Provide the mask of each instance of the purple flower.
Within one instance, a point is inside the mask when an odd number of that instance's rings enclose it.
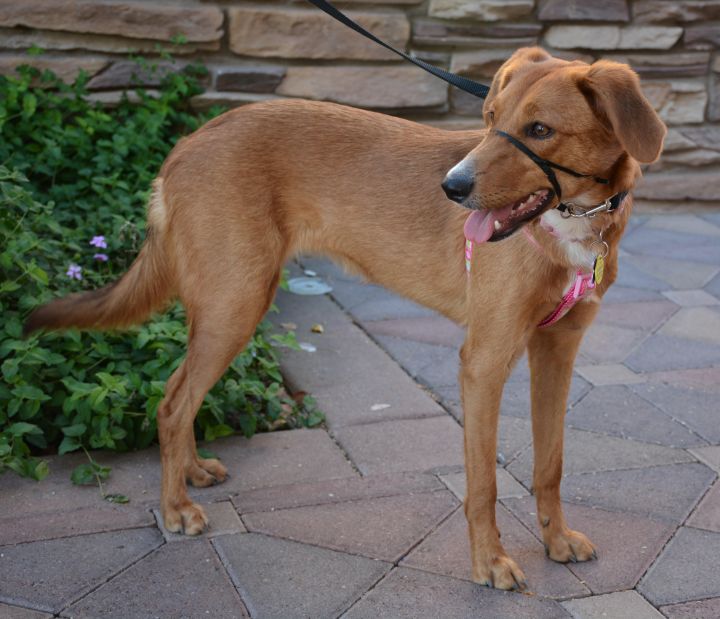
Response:
[[[99,261],[106,262],[108,261],[108,257],[106,254],[102,253],[95,253],[93,257],[94,259]]]
[[[71,263],[66,273],[69,278],[73,278],[78,280],[82,280],[82,269],[78,264]]]
[[[100,248],[107,248],[107,244],[104,236],[103,235],[99,235],[93,237],[89,244],[95,247]]]

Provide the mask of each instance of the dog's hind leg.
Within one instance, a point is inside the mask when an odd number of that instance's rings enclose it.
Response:
[[[240,350],[246,345],[270,304],[279,278],[279,258],[269,257],[264,269],[254,271],[251,275],[238,273],[224,268],[206,275],[202,284],[193,287],[192,298],[184,300],[188,313],[189,331],[187,356],[168,381],[165,396],[158,410],[158,425],[162,464],[162,489],[161,506],[166,529],[175,532],[182,531],[190,535],[200,534],[208,522],[202,508],[191,501],[187,493],[186,478],[196,485],[206,485],[225,477],[225,467],[215,460],[204,460],[197,457],[193,428],[195,416],[207,392],[217,381]]]
[[[528,348],[531,373],[531,400],[534,454],[533,486],[537,504],[537,515],[548,556],[556,562],[583,561],[596,557],[595,548],[586,536],[569,528],[565,520],[560,499],[560,484],[562,475],[564,419],[575,357],[585,331],[597,313],[598,303],[585,302],[578,305],[564,318],[550,328],[536,330],[530,340]]]

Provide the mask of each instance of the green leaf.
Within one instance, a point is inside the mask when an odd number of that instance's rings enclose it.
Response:
[[[31,385],[21,385],[12,390],[13,394],[20,398],[29,400],[44,401],[49,400],[51,396],[48,396],[40,389]]]
[[[210,426],[205,429],[204,437],[206,441],[211,441],[217,438],[233,435],[235,431],[231,427],[226,424],[218,424],[216,425]]]
[[[204,447],[198,447],[197,450],[199,457],[206,459],[218,459],[218,457],[215,453],[208,449]]]
[[[76,467],[71,474],[71,480],[74,485],[89,485],[95,483],[96,479],[92,465],[87,462]]]
[[[62,428],[62,432],[64,433],[66,437],[78,437],[84,434],[87,430],[87,426],[83,423],[78,423]]]
[[[77,439],[73,437],[65,436],[61,442],[58,448],[58,453],[61,455],[74,451],[75,451],[81,447],[80,443]]]
[[[25,434],[42,434],[42,431],[37,425],[25,422],[17,422],[10,425],[7,430],[11,435],[16,437],[21,436]]]
[[[30,93],[26,93],[23,97],[23,117],[27,119],[33,116],[37,108],[37,99],[34,94]]]
[[[125,495],[121,494],[106,494],[103,498],[107,501],[112,503],[123,504],[128,503],[130,499]]]
[[[96,483],[98,478],[102,481],[106,480],[109,476],[111,468],[109,467],[102,466],[93,461],[93,462],[82,464],[76,467],[71,474],[71,480],[74,485],[87,485]]]
[[[34,479],[40,481],[46,477],[49,473],[49,466],[47,462],[41,460],[35,466],[33,475]]]

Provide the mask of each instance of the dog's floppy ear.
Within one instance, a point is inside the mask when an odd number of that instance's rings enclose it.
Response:
[[[514,72],[521,66],[529,62],[541,62],[551,59],[551,56],[541,48],[537,47],[528,47],[518,49],[498,70],[493,79],[488,95],[485,100],[483,110],[486,111],[490,109],[490,104],[500,91],[505,88],[512,78]]]
[[[655,161],[660,155],[667,129],[642,92],[637,74],[624,64],[602,60],[594,63],[579,81],[578,86],[599,118],[611,129],[626,152],[640,162],[647,163]]]

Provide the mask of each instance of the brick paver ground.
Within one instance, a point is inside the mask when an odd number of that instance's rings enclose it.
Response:
[[[461,505],[464,488],[461,421],[457,376],[462,330],[442,317],[375,286],[364,285],[323,260],[302,261],[335,288],[324,297],[279,296],[280,322],[296,322],[299,340],[314,344],[316,352],[294,351],[283,355],[284,374],[291,387],[314,394],[327,417],[327,427],[221,440],[210,445],[232,472],[226,484],[191,492],[208,510],[212,522],[209,532],[195,540],[167,533],[157,523],[159,468],[157,449],[126,455],[98,454],[98,459],[114,468],[106,490],[130,496],[127,506],[103,502],[96,489],[71,486],[68,473],[81,460],[75,455],[51,459],[51,475],[39,484],[6,474],[0,477],[0,617],[313,617],[435,617],[718,618],[720,610],[720,317],[720,218],[710,215],[637,216],[623,243],[620,273],[582,347],[570,396],[562,493],[570,525],[585,532],[599,547],[599,561],[564,566],[545,559],[529,485],[532,461],[528,369],[522,361],[507,384],[503,401],[498,458],[498,519],[506,547],[525,570],[531,587],[528,594],[498,592],[471,583],[466,525]],[[322,335],[309,331],[314,322],[325,325]]]

